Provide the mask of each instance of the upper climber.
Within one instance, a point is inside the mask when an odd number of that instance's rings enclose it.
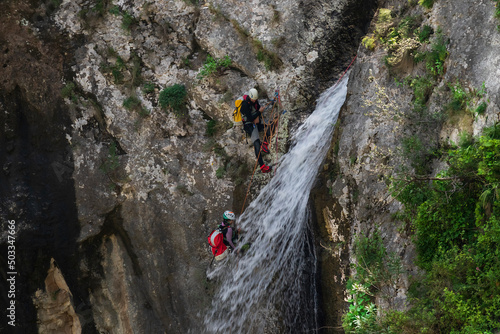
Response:
[[[259,133],[264,130],[264,126],[262,118],[262,113],[265,107],[261,107],[258,101],[258,94],[257,89],[253,88],[249,90],[249,94],[245,97],[241,105],[241,112],[243,119],[245,132],[250,136],[252,142],[253,142],[255,154],[258,159],[261,171],[264,173],[270,172],[272,170],[270,166],[265,165],[262,158],[261,149],[263,153],[269,153],[268,144],[265,140],[261,145]]]

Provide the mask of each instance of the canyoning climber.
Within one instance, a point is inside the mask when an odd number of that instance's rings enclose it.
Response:
[[[264,130],[264,122],[262,118],[262,113],[265,107],[261,107],[258,101],[258,93],[256,89],[252,88],[241,104],[241,112],[243,119],[245,132],[249,135],[253,144],[255,153],[259,163],[261,171],[265,173],[271,172],[272,168],[264,164],[262,157],[262,153],[269,153],[269,150],[267,141],[261,142],[259,133]]]
[[[233,211],[225,211],[223,214],[223,222],[219,225],[218,229],[222,232],[223,236],[223,241],[226,246],[232,251],[236,248],[234,244],[237,240],[238,235],[238,231],[235,231],[233,225],[235,221],[236,217]]]
[[[227,256],[229,252],[235,250],[235,243],[238,237],[238,231],[234,230],[233,224],[236,218],[234,212],[228,210],[224,212],[223,217],[223,221],[208,237],[208,242],[211,248],[212,254],[214,255],[214,259],[218,260],[218,261],[223,259]]]

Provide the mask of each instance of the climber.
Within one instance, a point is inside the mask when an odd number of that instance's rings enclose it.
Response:
[[[223,241],[226,246],[228,246],[231,251],[236,248],[234,244],[237,240],[238,236],[238,231],[235,231],[232,225],[236,218],[234,212],[230,211],[225,211],[223,214],[223,222],[218,226],[218,230],[222,232],[223,236]]]
[[[222,260],[227,257],[228,254],[235,249],[235,243],[238,238],[238,231],[234,231],[232,224],[235,220],[235,214],[230,211],[225,211],[223,215],[223,221],[216,229],[212,231],[208,237],[208,243],[211,248],[211,251],[214,256],[212,260],[216,259],[218,261]]]
[[[258,159],[261,171],[265,173],[271,172],[272,168],[264,164],[261,153],[269,153],[268,143],[265,141],[261,143],[259,133],[263,131],[264,127],[262,117],[262,112],[265,107],[261,107],[258,101],[258,93],[256,89],[252,88],[249,93],[243,101],[241,105],[241,112],[243,119],[245,132],[250,136],[252,142],[253,142],[255,154]]]

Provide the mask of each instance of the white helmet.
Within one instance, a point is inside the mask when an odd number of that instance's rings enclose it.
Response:
[[[229,211],[225,211],[223,215],[223,218],[227,220],[235,220],[236,218],[235,214],[233,213],[235,212]]]
[[[250,99],[258,99],[258,91],[254,88],[253,88],[249,90],[249,95]]]

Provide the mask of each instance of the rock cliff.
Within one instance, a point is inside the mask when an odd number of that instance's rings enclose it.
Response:
[[[310,112],[319,93],[335,81],[351,60],[373,14],[375,2],[349,1],[308,1],[260,2],[214,1],[201,4],[195,1],[4,1],[0,6],[5,15],[0,31],[2,84],[0,88],[2,128],[2,166],[6,181],[2,186],[2,234],[9,220],[15,220],[18,273],[17,330],[27,332],[68,331],[123,333],[180,333],[201,331],[203,312],[209,304],[212,287],[204,272],[211,259],[205,238],[219,221],[223,210],[231,209],[239,214],[245,200],[249,202],[271,175],[255,174],[246,200],[255,160],[252,149],[244,142],[240,128],[232,126],[232,102],[251,87],[257,87],[265,104],[279,87],[284,107],[289,110],[281,125],[279,155],[285,151],[287,134]],[[178,113],[163,105],[160,93],[176,84],[184,86],[187,96]],[[68,287],[60,299],[50,300],[55,288],[47,285],[45,295],[38,291],[37,303],[33,303],[35,291],[44,289],[44,281],[52,279],[55,269]],[[232,64],[204,77],[200,71],[213,59],[222,59],[227,55]],[[59,302],[66,319],[53,304]],[[279,157],[271,154],[269,163]],[[1,300],[8,302],[5,290]]]
[[[259,90],[262,102],[267,103],[279,88],[286,113],[283,117],[278,152],[266,157],[270,164],[286,151],[288,136],[313,109],[317,96],[336,81],[356,55],[350,71],[348,93],[328,155],[311,198],[317,224],[321,272],[322,332],[339,332],[346,304],[346,285],[355,237],[379,231],[386,249],[401,259],[404,272],[395,283],[386,284],[376,303],[383,308],[405,309],[410,276],[417,271],[410,228],[396,215],[402,207],[387,190],[391,179],[402,165],[413,171],[424,161],[426,170],[435,174],[443,164],[438,158],[408,154],[408,137],[430,148],[458,141],[462,133],[477,134],[498,120],[500,108],[500,39],[494,1],[437,0],[428,9],[414,1],[232,1],[120,1],[102,0],[52,1],[7,0],[0,3],[3,18],[0,23],[0,120],[0,161],[2,166],[1,203],[2,278],[7,276],[8,221],[16,221],[16,330],[20,332],[125,333],[200,333],[213,288],[205,273],[211,259],[205,239],[227,208],[240,214],[245,201],[249,202],[272,176],[253,172],[256,157],[237,126],[232,126],[232,102],[253,86]],[[473,103],[486,103],[482,113],[450,114],[445,107],[451,101],[450,89],[459,83],[468,93],[484,88],[485,95]],[[186,97],[178,111],[164,105],[161,93],[177,84],[185,87]],[[446,47],[443,56],[430,63],[416,57],[433,51],[436,45]],[[202,73],[206,65],[228,56],[231,65],[217,67],[213,74]],[[414,78],[432,77],[423,92],[416,89]],[[0,286],[2,305],[9,305],[8,287]],[[411,25],[412,33],[401,32]]]

